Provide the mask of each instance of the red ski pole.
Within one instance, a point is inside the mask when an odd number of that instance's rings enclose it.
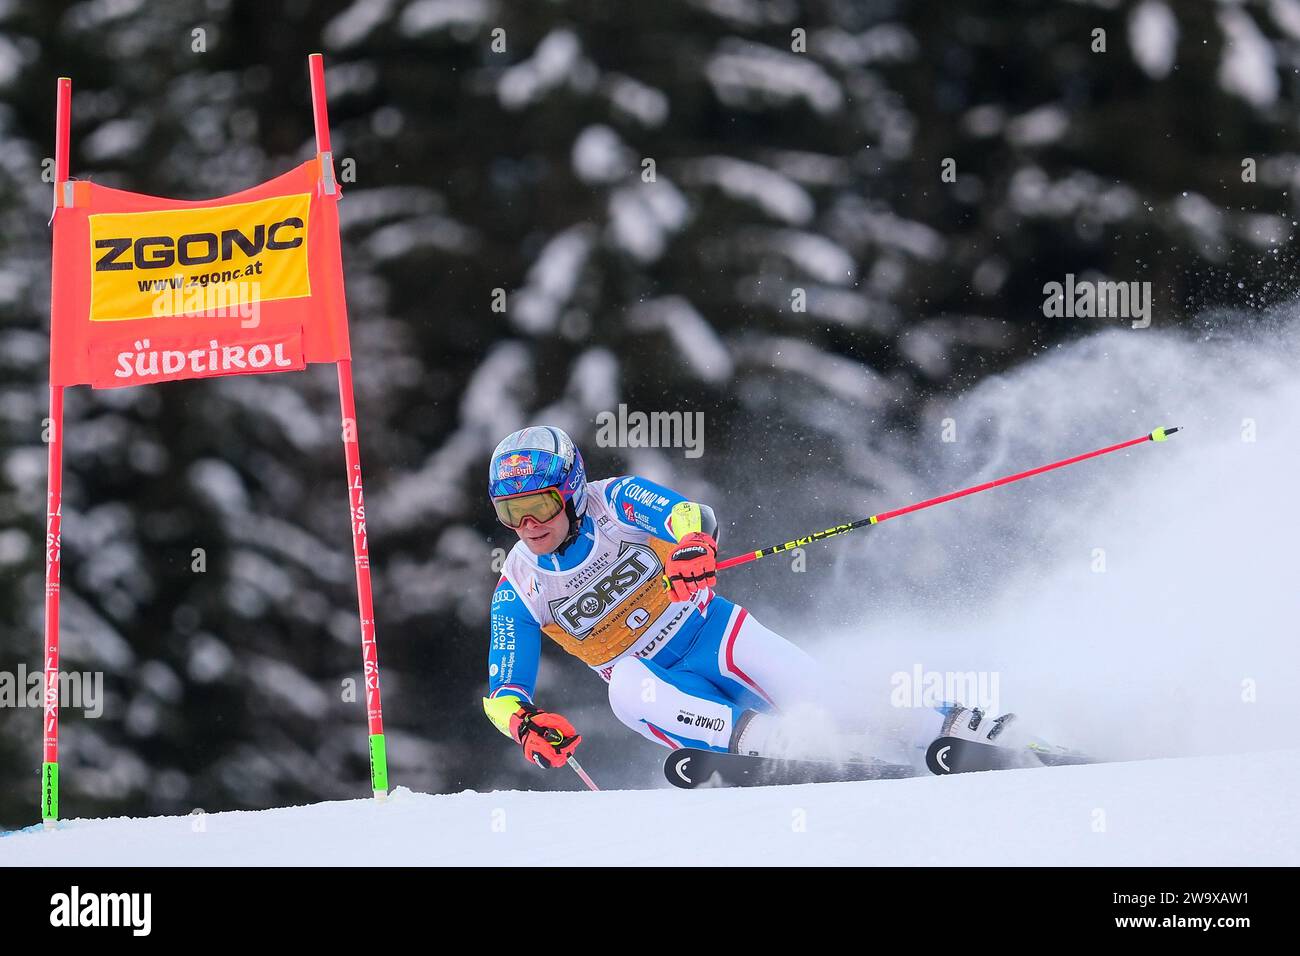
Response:
[[[717,570],[722,570],[829,538],[848,533],[861,527],[872,526],[887,520],[1024,479],[1086,460],[1111,453],[1149,441],[1162,442],[1181,429],[1177,427],[1156,428],[1146,435],[964,489],[820,531],[780,544],[728,558],[717,563]]]
[[[573,756],[569,756],[566,762],[574,771],[584,783],[590,791],[599,791],[600,789],[580,765]]]
[[[566,759],[566,763],[592,792],[601,790],[571,754]],[[557,746],[565,740],[563,733],[554,728],[536,728],[548,742]]]

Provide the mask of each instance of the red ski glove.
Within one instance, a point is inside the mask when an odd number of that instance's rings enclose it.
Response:
[[[717,544],[713,537],[703,532],[696,531],[685,535],[678,543],[678,547],[669,557],[665,570],[674,599],[681,601],[688,600],[691,594],[703,587],[714,587],[716,583],[716,566]]]
[[[541,767],[561,768],[573,753],[582,739],[568,720],[557,714],[541,711],[532,705],[521,701],[519,709],[510,717],[510,734],[522,746],[525,758]]]

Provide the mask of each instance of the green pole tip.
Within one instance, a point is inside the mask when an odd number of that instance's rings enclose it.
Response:
[[[42,787],[41,804],[42,818],[48,824],[58,820],[59,814],[59,765],[55,762],[45,762],[42,766]]]
[[[1150,440],[1157,442],[1161,442],[1166,441],[1169,436],[1180,431],[1180,427],[1169,427],[1157,428],[1150,433]]]
[[[374,734],[369,737],[372,783],[372,787],[375,792],[387,792],[389,788],[386,747],[386,742],[383,734]]]

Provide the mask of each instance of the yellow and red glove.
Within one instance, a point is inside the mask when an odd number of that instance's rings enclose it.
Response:
[[[486,714],[501,731],[521,745],[525,758],[541,767],[562,767],[582,740],[570,722],[560,715],[543,711],[531,704],[512,695],[504,695],[496,698],[485,698],[483,702]]]
[[[666,563],[665,572],[675,600],[683,601],[689,599],[690,595],[704,587],[713,588],[716,584],[716,567],[717,545],[713,537],[701,531],[695,531],[682,537]]]

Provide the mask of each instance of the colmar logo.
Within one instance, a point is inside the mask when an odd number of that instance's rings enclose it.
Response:
[[[726,721],[722,718],[711,718],[682,711],[675,716],[677,721],[686,725],[709,730],[720,731],[726,727]]]

